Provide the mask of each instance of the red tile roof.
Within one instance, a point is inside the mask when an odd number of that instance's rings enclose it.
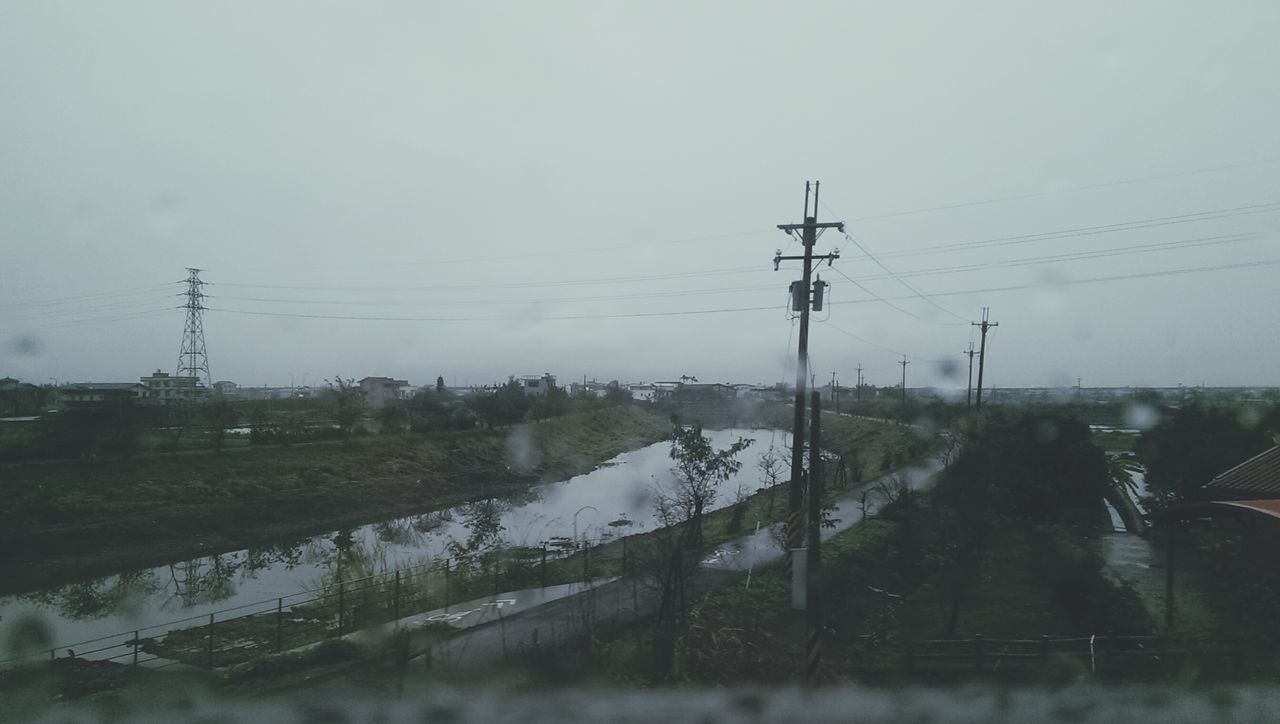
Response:
[[[1205,491],[1216,497],[1224,493],[1253,498],[1280,498],[1280,446],[1276,446],[1218,475],[1204,486]]]

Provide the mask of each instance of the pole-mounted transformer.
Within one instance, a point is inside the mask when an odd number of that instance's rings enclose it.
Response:
[[[810,298],[812,302],[812,311],[822,311],[825,288],[830,284],[819,279],[812,284],[812,296],[807,295],[803,281],[793,281],[790,286],[791,310],[795,312],[802,312]]]
[[[801,312],[805,310],[807,299],[806,290],[803,281],[794,281],[790,284],[791,310],[794,312]]]
[[[823,281],[819,278],[813,283],[812,302],[812,311],[822,311],[823,305],[825,287],[830,285]]]

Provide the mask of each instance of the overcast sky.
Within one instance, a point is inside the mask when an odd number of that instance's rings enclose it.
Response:
[[[1280,3],[889,3],[601,2],[313,3],[38,2],[0,4],[0,373],[32,381],[124,381],[178,366],[184,267],[205,269],[205,330],[213,379],[260,385],[375,375],[476,384],[527,372],[636,381],[695,375],[705,382],[793,379],[796,332],[785,306],[795,262],[774,273],[771,257],[790,241],[775,225],[801,221],[805,180],[821,180],[820,221],[845,220],[855,242],[833,231],[822,236],[817,251],[841,250],[835,269],[822,269],[833,303],[813,320],[814,373],[893,385],[908,354],[908,385],[963,385],[972,320],[991,307],[989,377],[995,385],[1280,385],[1280,136]]]

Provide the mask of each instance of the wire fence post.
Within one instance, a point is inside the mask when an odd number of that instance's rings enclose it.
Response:
[[[1049,637],[1046,635],[1041,635],[1040,640],[1040,652],[1042,667],[1047,670],[1049,661],[1050,641]]]
[[[277,600],[276,623],[276,649],[277,653],[281,652],[283,647],[283,638],[282,634],[283,620],[283,609],[282,596]]]
[[[984,656],[984,641],[981,634],[975,634],[974,639],[975,663],[975,670],[978,671],[982,670]]]
[[[207,666],[211,671],[214,667],[214,614],[210,612],[207,630]]]
[[[444,608],[446,613],[448,612],[450,604],[450,592],[451,568],[450,559],[446,558],[445,561],[445,578],[444,595],[445,603]]]
[[[341,633],[345,630],[345,582],[339,582],[338,593],[338,632]]]
[[[399,621],[400,617],[401,574],[400,569],[395,571],[395,578],[393,620]]]
[[[134,630],[132,665],[136,667],[138,663],[140,644],[141,646],[140,637],[140,630]]]
[[[546,588],[548,584],[547,567],[547,546],[544,541],[541,545],[541,554],[540,571],[541,587]]]

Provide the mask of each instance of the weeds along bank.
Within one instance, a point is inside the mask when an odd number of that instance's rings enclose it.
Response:
[[[346,525],[452,505],[586,472],[620,453],[656,442],[670,432],[667,419],[635,406],[617,406],[501,429],[468,432],[371,436],[337,444],[251,449],[225,454],[159,456],[130,460],[82,461],[11,467],[0,470],[0,494],[6,502],[0,517],[0,592],[11,592],[130,567],[286,539]]]

